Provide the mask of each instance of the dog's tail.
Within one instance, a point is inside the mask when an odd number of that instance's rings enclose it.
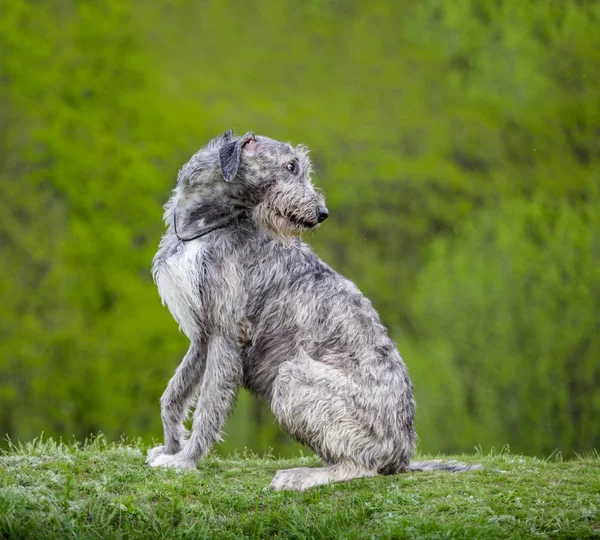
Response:
[[[407,470],[411,472],[417,472],[435,470],[439,470],[453,472],[459,472],[477,470],[482,469],[482,466],[478,464],[468,464],[456,461],[456,460],[444,462],[440,460],[427,460],[425,461],[415,461],[410,463]]]

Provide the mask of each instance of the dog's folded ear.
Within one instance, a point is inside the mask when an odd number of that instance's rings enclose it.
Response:
[[[221,136],[223,142],[219,150],[219,159],[222,173],[225,181],[229,182],[233,181],[237,174],[241,159],[242,149],[249,153],[255,152],[256,138],[253,132],[246,133],[243,137],[233,140],[233,130],[229,130]]]
[[[223,143],[220,148],[219,153],[219,159],[222,173],[225,181],[230,182],[236,177],[241,157],[241,147],[240,140],[231,140],[233,137],[233,130],[229,130],[223,134]]]

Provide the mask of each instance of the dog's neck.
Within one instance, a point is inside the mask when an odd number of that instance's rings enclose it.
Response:
[[[177,214],[175,211],[173,214],[173,226],[174,232],[177,238],[182,242],[187,242],[198,239],[216,230],[227,227],[232,224],[237,220],[233,219],[229,219],[201,229],[198,233],[190,237],[182,237],[179,233],[177,227]]]

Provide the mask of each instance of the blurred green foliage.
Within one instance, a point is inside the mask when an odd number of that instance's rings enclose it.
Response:
[[[423,450],[453,452],[508,444],[519,452],[544,455],[558,449],[565,453],[600,448],[600,155],[600,2],[580,0],[447,0],[344,2],[333,0],[240,2],[106,0],[102,2],[0,0],[0,333],[0,432],[24,440],[41,433],[81,438],[100,430],[110,436],[162,437],[157,401],[186,348],[186,340],[159,301],[148,267],[163,229],[161,210],[181,165],[212,136],[232,127],[311,146],[317,184],[326,191],[331,218],[310,241],[324,259],[353,280],[373,300],[410,367],[418,404],[418,429]],[[278,429],[266,407],[243,393],[228,427],[224,450],[245,447],[285,454],[297,450]]]

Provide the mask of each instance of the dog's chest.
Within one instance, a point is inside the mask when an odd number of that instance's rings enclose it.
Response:
[[[175,253],[162,260],[155,273],[155,279],[160,297],[180,326],[181,330],[191,339],[200,332],[199,323],[202,308],[200,293],[200,276],[202,260],[206,250],[206,242],[200,239],[179,244]]]

